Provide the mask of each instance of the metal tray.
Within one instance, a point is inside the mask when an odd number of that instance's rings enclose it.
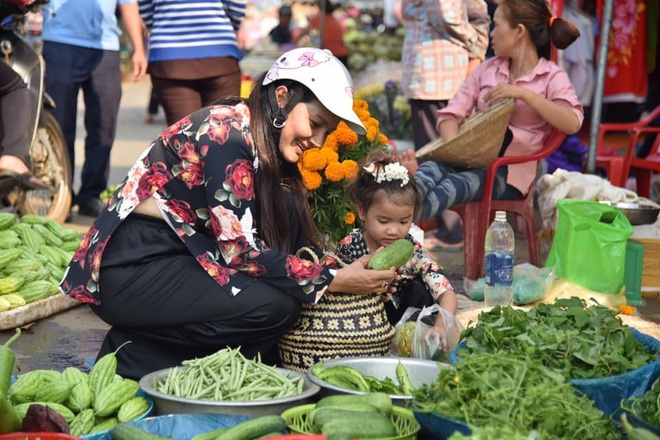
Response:
[[[156,414],[161,415],[168,414],[201,413],[228,414],[255,417],[266,415],[279,415],[287,409],[310,402],[312,397],[320,391],[320,387],[300,373],[281,368],[276,369],[283,374],[288,374],[291,378],[303,376],[304,383],[303,392],[295,396],[266,400],[244,401],[215,401],[183,398],[158,392],[154,387],[154,380],[167,376],[169,369],[160,370],[149,374],[140,379],[139,384],[142,390],[154,399]]]
[[[341,365],[353,367],[362,373],[383,380],[388,377],[396,381],[396,368],[399,362],[403,364],[407,371],[412,384],[416,387],[435,382],[442,367],[448,365],[434,361],[413,358],[397,357],[349,357],[330,360],[323,362],[324,367],[328,368]],[[365,392],[338,387],[320,379],[311,372],[313,367],[307,370],[307,377],[314,383],[321,387],[320,397],[339,394],[366,394]],[[412,396],[390,394],[393,404],[400,406],[407,406],[412,400]]]

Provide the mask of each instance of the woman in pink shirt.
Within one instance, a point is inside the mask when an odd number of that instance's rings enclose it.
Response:
[[[481,111],[494,102],[506,98],[514,98],[517,103],[509,124],[512,136],[507,137],[510,142],[505,152],[506,156],[527,154],[540,149],[554,127],[570,135],[579,131],[584,118],[582,107],[566,73],[550,60],[551,44],[562,50],[567,47],[580,36],[577,28],[567,20],[553,16],[546,0],[501,0],[494,16],[495,27],[491,33],[492,46],[496,56],[485,61],[471,73],[445,108],[438,111],[437,127],[443,140],[449,140],[458,134],[459,125],[474,111]],[[481,199],[486,170],[465,170],[430,161],[417,165],[413,152],[403,152],[401,160],[415,175],[424,197],[421,218],[425,220],[450,207]],[[536,175],[536,163],[515,164],[499,170],[494,189],[494,198],[507,200],[523,198]]]

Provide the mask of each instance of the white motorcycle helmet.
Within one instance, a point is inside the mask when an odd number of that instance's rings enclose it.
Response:
[[[294,80],[306,86],[329,111],[340,118],[354,131],[358,134],[366,134],[366,129],[353,109],[354,96],[351,77],[345,66],[328,50],[306,47],[291,50],[281,55],[269,69],[262,83],[264,86],[276,81],[284,79]]]

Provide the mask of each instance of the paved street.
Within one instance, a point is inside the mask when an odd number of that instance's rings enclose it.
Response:
[[[42,368],[62,370],[69,365],[83,367],[86,359],[96,355],[108,326],[97,318],[86,306],[82,305],[39,321],[24,328],[23,335],[13,347],[17,355],[17,366],[23,371]],[[142,151],[165,127],[162,111],[152,125],[145,124],[144,120],[149,94],[150,82],[144,81],[138,84],[130,82],[124,83],[122,104],[119,119],[117,138],[112,154],[111,184],[119,182]],[[435,254],[445,271],[458,293],[463,291],[463,252],[443,252]],[[80,112],[78,138],[76,153],[77,173],[79,173],[83,155],[84,130],[82,126],[82,112]],[[648,300],[648,306],[640,309],[642,315],[653,318],[660,322],[660,300]],[[516,238],[516,263],[528,261],[526,240],[519,234]],[[67,225],[84,232],[91,224],[93,219],[80,216],[74,210],[72,223]],[[0,331],[0,344],[5,342],[15,332],[12,330]],[[460,295],[462,304],[466,303],[465,297]],[[77,175],[74,185],[78,185]]]

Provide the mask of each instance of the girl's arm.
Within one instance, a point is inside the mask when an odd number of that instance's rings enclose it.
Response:
[[[439,298],[437,302],[440,307],[450,312],[455,315],[457,311],[457,305],[458,305],[456,293],[453,289],[446,290]],[[438,313],[436,319],[434,323],[433,329],[442,333],[444,333],[445,329],[445,325],[443,317],[441,313]]]

